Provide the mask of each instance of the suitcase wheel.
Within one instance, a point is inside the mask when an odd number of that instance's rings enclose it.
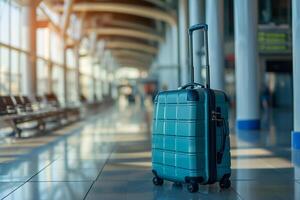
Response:
[[[194,182],[190,182],[189,184],[188,182],[187,189],[190,193],[194,193],[198,191],[199,189],[198,183]]]
[[[220,188],[225,189],[226,189],[230,188],[231,184],[231,181],[227,178],[223,178],[225,179],[222,179],[219,183]]]
[[[156,176],[154,177],[153,177],[152,181],[154,185],[160,186],[163,185],[163,179],[160,178]]]

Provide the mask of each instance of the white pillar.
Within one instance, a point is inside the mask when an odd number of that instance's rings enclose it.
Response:
[[[31,97],[35,97],[37,90],[37,83],[36,62],[36,6],[34,2],[33,1],[29,1],[23,8],[22,6],[22,13],[24,21],[23,23],[27,25],[22,27],[22,33],[23,31],[26,35],[26,48],[27,46],[30,53],[27,58],[26,66],[24,67],[22,71],[23,75],[23,84],[22,88],[24,95]]]
[[[190,69],[188,65],[188,9],[187,0],[180,0],[179,3],[179,26],[178,24],[179,30],[179,55],[181,74],[181,85],[183,85],[189,82],[190,82],[189,78]]]
[[[300,149],[300,104],[299,106],[300,98],[300,2],[297,0],[293,0],[292,3],[292,22],[293,48],[293,79],[294,109],[294,130],[292,134],[292,147],[298,149]]]
[[[194,73],[195,77],[194,78],[195,82],[200,83],[204,82],[203,81],[201,77],[201,73],[202,65],[201,58],[203,54],[202,47],[203,49],[203,34],[200,32],[195,32],[194,35],[194,45],[193,43],[194,50],[193,54],[194,60]],[[205,23],[205,16],[204,12],[205,12],[204,4],[204,0],[189,0],[189,26],[191,26],[195,24],[204,23]]]
[[[258,81],[258,70],[257,47],[257,0],[235,0],[234,4],[235,46],[235,57],[236,79],[237,122],[237,127],[240,129],[259,129],[260,125],[259,100]]]
[[[211,76],[211,88],[214,89],[224,90],[224,58],[223,29],[223,23],[224,19],[223,14],[224,4],[223,0],[207,0],[206,3],[206,21],[208,25],[208,38],[209,52],[209,56]]]

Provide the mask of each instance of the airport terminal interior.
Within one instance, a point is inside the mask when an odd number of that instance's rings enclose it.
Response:
[[[70,200],[93,199],[101,200],[192,199],[287,200],[300,198],[300,0],[0,0],[0,198],[13,200],[58,199]],[[207,71],[208,59],[210,68],[210,89],[223,91],[227,94],[231,163],[231,187],[221,189],[218,184],[200,184],[198,192],[190,192],[188,184],[164,180],[163,185],[154,184],[153,178],[158,174],[152,173],[152,151],[154,147],[152,138],[157,100],[156,95],[171,90],[175,93],[183,89],[178,88],[193,81],[206,85],[208,78]],[[195,31],[192,50],[189,44],[189,27],[196,24],[207,24],[207,38],[204,31]],[[193,69],[190,63],[193,56]]]

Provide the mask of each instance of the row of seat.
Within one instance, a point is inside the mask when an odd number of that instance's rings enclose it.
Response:
[[[37,126],[35,127],[44,132],[46,125],[46,123],[55,121],[60,123],[64,120],[69,122],[80,118],[80,111],[79,106],[61,106],[57,97],[55,94],[47,94],[43,97],[39,96],[34,98],[33,100],[25,96],[0,96],[0,122],[4,123],[11,127],[13,130],[12,136],[13,135],[21,137],[22,130],[18,125],[28,122],[37,121]]]

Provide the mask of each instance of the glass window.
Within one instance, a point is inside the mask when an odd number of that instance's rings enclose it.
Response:
[[[54,65],[52,69],[52,87],[53,91],[57,96],[60,102],[63,103],[64,101],[64,89],[63,68],[59,66],[55,65]]]
[[[28,55],[24,53],[20,53],[20,63],[19,67],[20,71],[20,80],[19,85],[20,83],[20,88],[21,92],[22,92],[26,91],[24,81],[27,81],[24,78],[23,74],[27,73],[26,70],[27,63]]]
[[[0,41],[4,43],[9,44],[9,11],[9,1],[7,0],[1,0],[0,3],[0,11],[1,9],[0,16],[0,28],[1,32],[0,37]]]
[[[50,35],[51,43],[51,60],[57,63],[62,64],[63,62],[63,47],[62,42],[58,34],[52,31],[51,31]]]
[[[75,70],[71,70],[69,69],[67,73],[68,73],[67,77],[68,91],[67,89],[68,95],[68,101],[72,103],[74,103],[78,101],[77,86],[76,80],[77,78],[76,72]]]
[[[278,24],[290,24],[291,22],[290,18],[291,12],[290,13],[291,7],[290,8],[291,2],[292,1],[288,0],[278,0],[274,1],[270,0],[265,0],[263,1],[259,1],[259,7],[258,12],[259,24],[267,24],[271,23]]]
[[[48,63],[41,59],[37,59],[37,83],[38,81],[37,88],[37,94],[40,96],[42,96],[47,93],[48,89]]]
[[[0,94],[3,95],[8,95],[10,91],[9,88],[10,79],[9,76],[9,51],[8,49],[4,47],[0,47],[0,62],[1,60],[0,67],[0,86],[1,86],[0,90]]]
[[[98,101],[102,100],[102,88],[100,72],[100,65],[95,65],[95,83],[96,81],[95,86],[95,94],[97,98]]]
[[[88,75],[92,75],[92,65],[91,58],[87,56],[85,57],[80,58],[80,72],[83,74]]]
[[[10,25],[11,30],[10,35],[11,33],[10,40],[10,44],[15,47],[20,47],[20,8],[17,4],[12,2],[11,5],[11,10],[10,8],[11,16],[11,27]]]
[[[72,49],[68,49],[66,50],[67,64],[68,68],[75,68],[75,59],[74,50]]]
[[[91,77],[83,74],[80,76],[80,80],[81,90],[82,94],[90,101],[93,101],[93,81]]]
[[[38,29],[37,30],[37,55],[48,59],[49,57],[50,52],[48,51],[50,50],[49,43],[49,29],[47,28],[40,28]]]
[[[80,58],[80,71],[81,75],[80,79],[81,91],[84,96],[90,101],[93,101],[94,97],[93,84],[93,78],[94,80],[93,73],[93,68],[91,57],[85,56],[87,57],[84,57]]]
[[[39,29],[41,28],[37,29],[37,35],[36,33],[37,39],[37,55],[43,57],[45,57],[45,41],[46,43],[45,38],[45,29]]]
[[[19,59],[19,52],[15,51],[16,50],[11,50],[11,83],[11,94],[16,95],[20,94],[20,76]]]

